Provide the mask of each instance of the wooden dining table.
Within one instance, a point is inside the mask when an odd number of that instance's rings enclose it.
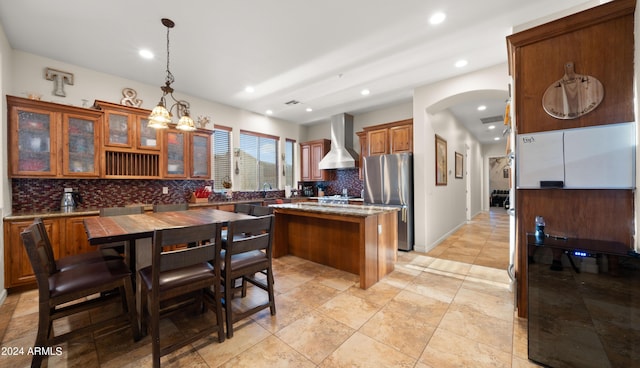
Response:
[[[221,223],[225,224],[231,221],[253,218],[249,215],[213,209],[200,208],[186,211],[177,211],[123,215],[103,217],[88,217],[84,219],[85,229],[90,245],[97,245],[122,241],[135,241],[152,237],[154,230],[174,227],[191,226],[215,223]]]
[[[97,246],[110,243],[124,241],[129,242],[129,249],[131,253],[126,257],[131,261],[130,266],[134,274],[151,264],[151,240],[154,230],[176,227],[181,227],[215,223],[221,223],[225,225],[232,221],[253,218],[253,216],[245,214],[212,209],[201,208],[191,210],[122,215],[103,217],[88,217],[84,219],[85,230],[90,244]],[[139,278],[135,276],[136,282],[136,305],[140,317],[141,296],[141,284]]]

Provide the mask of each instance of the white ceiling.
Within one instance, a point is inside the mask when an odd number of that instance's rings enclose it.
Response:
[[[160,22],[161,18],[170,18],[177,24],[170,33],[171,53],[170,69],[176,80],[173,86],[178,97],[183,93],[263,114],[270,108],[274,117],[303,124],[325,121],[333,114],[344,113],[357,114],[412,100],[412,91],[416,87],[506,62],[507,55],[505,37],[513,32],[513,27],[555,14],[596,5],[599,1],[571,0],[334,0],[312,1],[288,0],[191,0],[182,2],[163,0],[146,1],[116,0],[93,2],[82,0],[0,0],[0,21],[13,48],[98,71],[157,86],[164,83],[166,56],[166,29]],[[479,118],[504,113],[504,98],[485,100],[472,101],[469,106],[458,106],[451,109],[484,142],[494,138],[480,134]],[[427,20],[436,10],[447,13],[446,22],[432,27]],[[152,60],[144,60],[137,55],[140,48],[150,49],[157,56]],[[469,60],[467,67],[457,68],[452,65],[459,59]],[[482,103],[489,109],[479,114],[471,109]],[[284,103],[295,99],[301,103],[290,107]],[[364,97],[359,93],[366,88],[372,92]],[[255,93],[245,92],[246,86],[253,86]]]

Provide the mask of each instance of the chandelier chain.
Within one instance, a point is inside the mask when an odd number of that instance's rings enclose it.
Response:
[[[167,27],[167,55],[166,70],[167,74],[166,79],[165,81],[167,86],[170,86],[174,81],[175,80],[173,75],[170,71],[170,36],[169,38],[170,27]]]

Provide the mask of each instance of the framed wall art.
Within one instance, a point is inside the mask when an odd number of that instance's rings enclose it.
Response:
[[[455,178],[463,178],[463,154],[461,153],[455,152]]]
[[[435,163],[436,185],[439,186],[443,185],[447,185],[447,142],[441,137],[435,134]]]

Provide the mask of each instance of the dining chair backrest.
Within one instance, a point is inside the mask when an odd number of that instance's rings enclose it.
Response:
[[[215,266],[220,261],[221,239],[220,233],[221,229],[221,223],[215,223],[202,225],[183,227],[179,227],[155,230],[152,239],[152,264],[154,276],[162,272],[204,262],[209,262]],[[199,243],[196,247],[165,251],[165,248],[175,245],[183,244],[188,242]],[[207,243],[201,244],[201,243],[202,239],[207,239]],[[221,269],[218,265],[216,273]],[[155,276],[153,281],[158,282]]]
[[[162,212],[181,211],[185,211],[189,209],[189,204],[187,203],[180,203],[176,204],[155,204],[153,207],[153,212]]]
[[[123,215],[138,214],[144,214],[144,206],[127,206],[125,207],[116,207],[100,208],[100,216],[103,217]]]
[[[22,239],[36,278],[41,294],[43,290],[48,290],[48,277],[58,272],[50,242],[46,231],[43,232],[44,226],[41,219],[37,219],[34,223],[30,224],[21,234]],[[48,294],[44,297],[48,298]],[[44,296],[40,295],[41,299]]]
[[[251,212],[250,214],[254,216],[264,216],[273,214],[273,208],[268,206],[252,206]]]
[[[34,223],[37,227],[37,231],[34,235],[36,236],[37,241],[43,242],[41,251],[44,255],[45,253],[46,261],[49,265],[46,267],[52,271],[49,274],[59,271],[59,267],[57,265],[50,240],[47,233],[46,226],[41,218],[35,218]]]
[[[251,209],[253,206],[247,203],[238,203],[234,205],[234,212],[237,213],[251,214]]]
[[[259,250],[265,251],[268,258],[271,258],[272,239],[274,215],[268,215],[249,219],[239,220],[230,222],[228,226],[227,241],[225,256],[225,261],[230,263],[232,255]]]

